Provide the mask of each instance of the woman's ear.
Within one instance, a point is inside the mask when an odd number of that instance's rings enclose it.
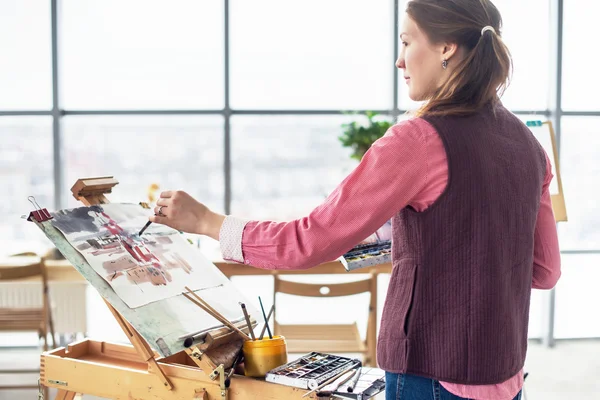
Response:
[[[458,51],[458,45],[455,43],[452,43],[446,42],[442,44],[441,49],[441,55],[442,61],[445,60],[450,60]]]

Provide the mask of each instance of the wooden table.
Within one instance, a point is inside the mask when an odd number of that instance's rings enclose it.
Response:
[[[392,268],[391,263],[382,264],[377,266],[363,268],[349,272],[345,270],[340,261],[330,261],[309,269],[297,270],[268,270],[257,268],[242,264],[220,260],[212,261],[227,277],[238,276],[272,275],[276,274],[285,275],[295,275],[308,274],[312,275],[335,274],[363,274],[372,272],[377,274],[384,273],[391,273]],[[72,266],[68,260],[48,260],[46,263],[48,279],[52,281],[72,281],[83,280],[83,278]]]

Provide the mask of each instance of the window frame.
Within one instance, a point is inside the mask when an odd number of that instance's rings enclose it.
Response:
[[[193,110],[68,110],[61,107],[60,99],[59,44],[60,0],[50,0],[51,8],[52,96],[52,108],[48,110],[0,110],[0,119],[4,116],[34,116],[43,115],[52,117],[54,200],[54,209],[62,209],[66,203],[65,194],[71,182],[64,182],[64,165],[61,160],[64,149],[61,132],[61,121],[64,116],[73,115],[221,115],[224,119],[223,143],[224,159],[223,170],[225,187],[224,206],[225,213],[229,214],[232,202],[231,183],[231,117],[235,115],[332,115],[343,114],[347,110],[274,110],[232,109],[230,105],[230,0],[223,0],[224,14],[224,78],[223,82],[224,98],[224,108],[217,110],[199,109]],[[561,146],[561,124],[563,116],[600,116],[600,109],[595,111],[580,111],[574,110],[562,111],[562,83],[564,0],[548,0],[550,8],[550,32],[551,37],[550,66],[550,77],[547,109],[533,110],[511,110],[517,114],[524,115],[533,114],[547,118],[553,122],[559,154]],[[398,107],[399,76],[392,62],[389,71],[393,78],[392,110],[354,110],[364,115],[367,111],[375,111],[395,119],[407,111]],[[555,300],[554,289],[548,292],[547,303],[548,307],[542,341],[549,346],[554,344],[554,328]],[[399,8],[400,0],[394,0],[391,12],[394,16],[394,33],[393,48],[394,60],[398,57],[398,39]],[[600,248],[592,250],[576,250],[562,251],[562,254],[600,254]]]

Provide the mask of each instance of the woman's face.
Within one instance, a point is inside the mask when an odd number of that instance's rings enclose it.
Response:
[[[447,76],[451,65],[447,46],[444,44],[435,45],[431,43],[423,31],[421,31],[415,21],[405,14],[403,21],[400,37],[402,45],[399,57],[396,62],[396,66],[403,71],[404,78],[408,88],[409,97],[414,101],[422,101],[428,99],[442,83]],[[442,63],[445,58],[448,59],[448,69],[443,69]]]

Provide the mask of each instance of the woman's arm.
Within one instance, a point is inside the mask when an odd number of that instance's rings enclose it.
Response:
[[[306,217],[288,222],[247,221],[231,216],[223,218],[219,236],[224,259],[267,269],[306,269],[337,258],[374,232],[400,210],[406,206],[427,182],[427,143],[414,119],[396,124],[380,139],[373,144],[360,163],[323,202]]]
[[[536,223],[534,241],[534,262],[533,269],[532,288],[539,289],[552,289],[556,284],[561,274],[561,264],[556,223],[553,213],[549,189],[550,183],[553,177],[550,160],[546,154],[546,175],[542,191],[541,201]]]

